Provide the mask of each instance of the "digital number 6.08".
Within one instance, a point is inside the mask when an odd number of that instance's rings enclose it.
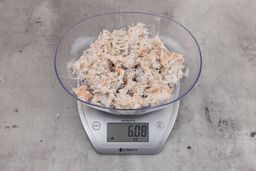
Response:
[[[135,125],[129,125],[128,128],[128,137],[141,137],[139,136],[144,137],[148,136],[146,135],[147,133],[147,126],[145,125],[140,125],[142,126],[138,125],[133,126]]]

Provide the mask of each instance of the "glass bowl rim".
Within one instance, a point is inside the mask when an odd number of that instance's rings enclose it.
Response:
[[[57,45],[57,47],[55,51],[54,60],[54,68],[57,79],[66,92],[76,99],[77,100],[90,106],[92,106],[96,108],[101,108],[111,110],[130,111],[135,111],[151,109],[157,108],[161,108],[175,102],[179,101],[179,100],[190,92],[197,82],[201,74],[202,66],[202,55],[200,47],[196,39],[192,33],[183,25],[177,21],[166,16],[161,15],[147,12],[131,11],[115,11],[113,12],[109,12],[96,14],[85,18],[75,23],[69,27],[67,29],[64,34],[61,38]],[[59,76],[56,63],[58,51],[61,44],[66,35],[72,30],[72,28],[85,21],[89,19],[106,15],[110,15],[112,14],[139,14],[153,16],[166,19],[176,23],[176,24],[180,26],[186,31],[187,31],[192,38],[195,42],[198,49],[200,62],[199,71],[195,80],[189,89],[170,102],[165,103],[155,106],[148,106],[140,108],[133,109],[115,108],[107,107],[91,103],[78,98],[71,92],[65,86],[62,82]]]

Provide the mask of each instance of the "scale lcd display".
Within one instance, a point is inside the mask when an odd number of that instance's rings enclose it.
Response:
[[[107,123],[107,142],[148,142],[149,140],[149,124],[147,123]]]

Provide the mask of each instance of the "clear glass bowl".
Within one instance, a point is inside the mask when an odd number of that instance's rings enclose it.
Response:
[[[200,48],[196,40],[190,31],[186,27],[174,20],[167,17],[149,13],[137,12],[113,12],[101,14],[86,18],[71,26],[60,41],[56,50],[54,65],[57,78],[64,89],[68,93],[77,100],[88,106],[104,112],[121,115],[133,115],[144,114],[164,108],[179,100],[189,92],[195,85],[200,75],[202,66],[202,58]],[[77,82],[72,76],[70,67],[74,61],[80,57],[85,49],[89,47],[90,43],[95,40],[99,33],[104,29],[111,31],[117,29],[130,26],[139,22],[144,22],[153,33],[158,33],[160,38],[162,39],[168,48],[184,55],[185,63],[186,67],[190,70],[188,76],[182,79],[179,84],[177,84],[173,98],[167,103],[152,107],[146,107],[138,109],[118,109],[105,107],[93,104],[78,98],[77,96],[73,94],[72,88],[77,87]]]

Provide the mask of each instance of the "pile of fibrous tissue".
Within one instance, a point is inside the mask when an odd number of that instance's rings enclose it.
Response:
[[[172,97],[175,86],[184,75],[183,71],[184,67],[184,60],[183,55],[169,51],[157,35],[151,35],[145,24],[139,23],[134,26],[129,27],[128,29],[123,28],[111,32],[107,30],[103,30],[89,48],[84,51],[82,56],[72,64],[73,74],[80,83],[77,88],[73,88],[74,94],[79,98],[90,103],[106,107],[121,109],[136,109],[151,106],[156,106],[168,102]]]

